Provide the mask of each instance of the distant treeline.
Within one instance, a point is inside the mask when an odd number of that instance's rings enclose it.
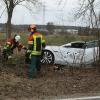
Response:
[[[37,25],[37,27],[38,31],[48,34],[61,33],[59,34],[66,33],[64,34],[68,33],[75,32],[79,35],[87,35],[92,34],[93,35],[97,33],[97,29],[92,29],[88,27],[73,26],[61,26],[50,24],[46,24],[48,25]],[[27,30],[29,26],[30,25],[12,25],[12,32],[26,32],[27,34],[28,30]],[[1,22],[0,27],[0,32],[6,33],[6,24],[2,24]]]

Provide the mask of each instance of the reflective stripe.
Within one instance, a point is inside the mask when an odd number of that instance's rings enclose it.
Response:
[[[45,40],[42,40],[42,43],[45,43]]]
[[[9,43],[8,45],[7,43],[6,47],[10,47]]]
[[[37,36],[33,35],[34,41],[34,46],[33,50],[36,51],[36,37]]]
[[[4,46],[4,49],[6,49],[8,48]]]
[[[11,43],[12,42],[8,42],[6,43],[10,45]]]
[[[33,44],[33,41],[28,41],[28,44]]]
[[[38,51],[33,51],[32,50],[31,55],[41,55],[41,50],[40,52]]]

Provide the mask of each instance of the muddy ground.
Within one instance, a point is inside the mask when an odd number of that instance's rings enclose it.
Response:
[[[82,67],[81,69],[79,68],[75,68],[63,67],[63,69],[62,70],[54,71],[52,65],[42,65],[41,74],[37,76],[38,77],[32,80],[28,79],[27,75],[28,65],[24,64],[20,64],[18,61],[16,64],[9,63],[2,66],[0,66],[0,100],[28,100],[26,99],[31,100],[44,99],[53,98],[53,99],[57,97],[58,98],[62,98],[66,96],[72,95],[79,94],[99,93],[100,91],[100,72],[99,72],[97,67],[95,66],[91,68],[86,68],[86,66]]]

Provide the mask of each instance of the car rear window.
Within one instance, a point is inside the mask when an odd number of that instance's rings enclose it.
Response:
[[[97,47],[98,45],[98,41],[90,41],[86,43],[87,48]]]

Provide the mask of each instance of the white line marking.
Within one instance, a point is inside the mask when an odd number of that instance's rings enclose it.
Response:
[[[90,96],[86,97],[74,98],[62,99],[58,99],[61,100],[87,100],[96,99],[100,99],[100,96]]]

